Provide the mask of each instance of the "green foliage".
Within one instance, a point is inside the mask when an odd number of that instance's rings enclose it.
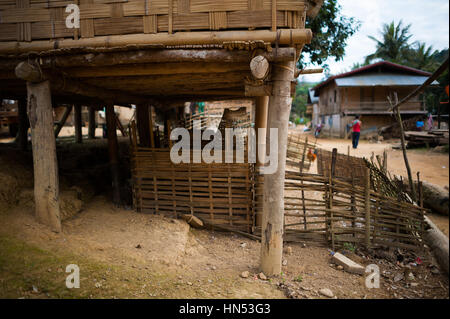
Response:
[[[376,42],[376,50],[374,53],[367,56],[365,63],[369,63],[376,59],[381,59],[386,61],[390,61],[394,63],[402,64],[404,60],[404,57],[407,52],[409,48],[409,41],[412,36],[409,32],[411,25],[404,26],[402,20],[396,25],[394,20],[389,24],[383,24],[382,31],[381,30],[382,39],[378,40],[373,36],[369,36],[370,39]]]
[[[336,61],[342,60],[345,54],[346,41],[355,33],[359,30],[361,23],[352,17],[346,17],[341,14],[341,7],[337,2],[337,0],[325,0],[321,9],[317,17],[313,19],[308,19],[306,23],[306,28],[310,28],[314,35],[311,44],[305,46],[302,52],[302,58],[305,54],[309,55],[311,63],[321,65],[330,57],[334,57]]]
[[[368,37],[377,43],[375,52],[367,56],[363,64],[358,63],[354,64],[353,69],[360,67],[369,63],[376,59],[384,60],[433,73],[445,60],[449,53],[448,49],[440,51],[436,50],[422,42],[409,42],[412,36],[410,29],[411,25],[404,26],[401,20],[397,25],[393,20],[391,23],[382,25],[381,40],[371,36]],[[428,111],[435,114],[442,101],[448,101],[448,97],[445,92],[445,88],[449,83],[449,75],[447,69],[438,79],[439,85],[430,87],[421,95]],[[445,108],[445,112],[440,112],[448,115],[448,108]]]
[[[309,90],[317,84],[314,83],[298,83],[296,89],[296,93],[292,103],[291,114],[291,121],[294,121],[296,124],[300,124],[300,117],[305,117],[307,108],[306,105],[307,105]],[[299,122],[297,123],[297,117]],[[305,118],[305,124],[307,122]]]
[[[356,249],[355,245],[351,243],[346,242],[346,243],[343,244],[343,248],[346,250],[350,251],[354,253]]]
[[[302,275],[299,275],[293,280],[297,282],[302,282],[303,280]]]

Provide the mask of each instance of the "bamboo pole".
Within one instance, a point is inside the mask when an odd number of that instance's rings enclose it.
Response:
[[[367,248],[370,248],[370,230],[371,226],[370,219],[371,218],[370,213],[370,168],[366,168],[365,173],[365,228],[366,226],[365,233],[366,235],[365,240]]]
[[[396,118],[400,129],[401,144],[402,148],[403,156],[407,172],[409,185],[411,192],[411,196],[414,202],[415,201],[417,200],[416,195],[414,183],[412,177],[411,168],[408,160],[406,148],[406,144],[404,132],[403,124],[400,112],[398,107],[397,106],[394,110],[396,114]],[[398,103],[398,96],[396,92],[394,92],[394,101],[393,103],[390,97],[388,97],[389,102],[391,106],[399,104]]]
[[[220,45],[225,42],[248,41],[261,41],[273,43],[277,42],[281,45],[309,44],[312,38],[312,33],[310,29],[281,29],[276,31],[263,30],[243,31],[234,30],[229,31],[179,32],[172,34],[163,33],[149,34],[133,34],[123,35],[101,36],[90,38],[83,38],[76,40],[71,39],[35,41],[29,42],[0,42],[0,54],[20,54],[20,53],[49,51],[57,49],[84,48],[82,47],[97,48],[104,48],[125,47],[131,44],[136,46],[143,45],[159,45],[166,46],[189,45]]]

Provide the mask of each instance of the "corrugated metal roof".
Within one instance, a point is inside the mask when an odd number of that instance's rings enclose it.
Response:
[[[361,87],[384,86],[420,86],[429,78],[426,76],[414,75],[410,75],[390,73],[370,73],[366,74],[358,75],[335,79],[337,86],[346,87]],[[436,81],[433,81],[433,85],[440,84]]]

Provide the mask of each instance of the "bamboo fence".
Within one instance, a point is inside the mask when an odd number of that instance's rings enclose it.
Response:
[[[190,163],[173,164],[170,158],[170,150],[166,148],[154,148],[138,147],[135,129],[131,128],[131,154],[133,185],[133,199],[135,209],[139,212],[161,214],[172,217],[177,218],[185,214],[197,216],[207,224],[226,227],[239,231],[250,233],[253,224],[252,193],[253,164],[245,163],[236,163],[236,158],[233,159],[233,163],[193,163],[194,158],[198,155],[199,150],[191,150]]]

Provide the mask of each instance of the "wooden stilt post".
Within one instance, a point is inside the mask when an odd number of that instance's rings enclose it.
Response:
[[[68,105],[70,106],[67,106],[65,111],[61,119],[58,123],[55,129],[55,138],[58,137],[59,134],[62,128],[66,122],[72,110],[72,105]]]
[[[118,147],[117,135],[116,128],[116,117],[114,111],[114,105],[109,103],[106,107],[106,116],[107,130],[108,146],[110,167],[112,183],[113,193],[113,201],[116,205],[120,205],[119,172]]]
[[[96,111],[94,107],[90,106],[88,109],[88,132],[88,138],[91,139],[95,139],[96,123]]]
[[[58,171],[56,151],[56,145],[53,127],[53,112],[51,102],[51,98],[50,85],[48,81],[35,83],[27,82],[28,102],[28,106],[27,110],[32,134],[32,144],[34,171],[34,185],[35,213],[38,221],[51,227],[54,232],[61,232],[61,225],[59,199],[59,188]]]
[[[154,127],[153,129],[153,110],[151,105],[149,108],[149,122],[150,140],[150,144],[151,148],[155,148]],[[159,142],[159,137],[157,134],[158,140]],[[158,134],[158,130],[156,133]]]
[[[82,132],[81,113],[81,105],[77,104],[76,104],[74,108],[74,116],[75,136],[75,142],[78,143],[82,143]]]
[[[256,150],[257,160],[256,164],[257,172],[257,176],[258,180],[256,182],[260,185],[262,182],[262,176],[259,175],[259,169],[263,164],[265,160],[265,156],[258,158],[260,148],[265,148],[267,122],[268,114],[268,109],[269,99],[268,95],[263,97],[257,97],[255,107],[255,119],[256,141]],[[255,217],[255,225],[260,228],[262,224],[262,212],[263,211],[259,210]],[[257,192],[261,192],[261,188],[256,188]],[[260,139],[265,142],[258,144]],[[258,207],[262,207],[262,203],[259,203]],[[262,199],[262,196],[258,196],[257,198]]]
[[[149,110],[150,108],[148,104],[137,104],[136,107],[136,111],[137,127],[139,138],[139,142],[142,147],[149,147],[150,145],[150,133],[149,114]]]
[[[261,270],[267,275],[279,275],[281,271],[283,240],[284,210],[284,190],[288,127],[289,116],[292,102],[291,89],[291,82],[294,77],[294,61],[273,65],[272,72],[273,89],[272,94],[269,99],[269,118],[267,135],[270,137],[270,130],[276,129],[278,134],[278,144],[276,149],[270,149],[270,143],[266,144],[270,152],[277,152],[278,161],[278,165],[275,173],[265,175],[262,231],[261,254]]]
[[[29,123],[27,115],[27,104],[26,99],[19,99],[18,102],[19,128],[17,138],[17,145],[20,150],[25,151],[27,150],[28,140],[28,134],[27,134],[29,126]]]

